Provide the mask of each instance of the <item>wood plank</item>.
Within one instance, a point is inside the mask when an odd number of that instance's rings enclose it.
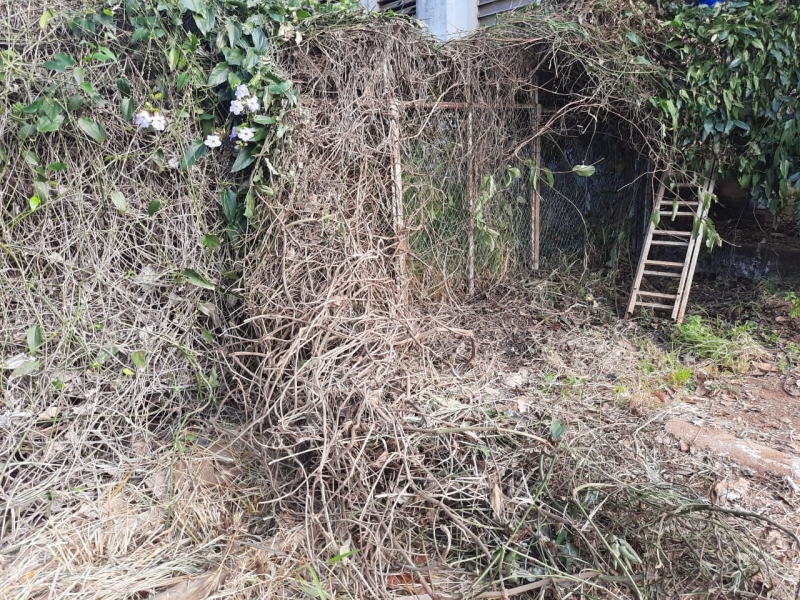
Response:
[[[660,271],[644,270],[644,275],[660,277],[679,278],[681,277],[681,274],[672,272],[664,272]]]
[[[673,310],[673,305],[659,304],[661,303],[643,302],[637,301],[636,306],[648,307],[669,310]]]
[[[644,264],[649,264],[661,266],[676,267],[683,267],[685,263],[670,261],[646,260]]]
[[[687,247],[690,245],[689,242],[677,241],[670,241],[654,240],[651,245],[662,246],[672,246]]]
[[[687,231],[663,230],[654,230],[654,235],[666,235],[684,237],[691,237],[692,233]]]
[[[676,299],[678,295],[674,294],[668,294],[657,292],[640,291],[637,293],[641,296],[669,299]]]

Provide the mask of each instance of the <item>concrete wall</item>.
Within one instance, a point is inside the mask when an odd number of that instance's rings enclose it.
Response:
[[[479,23],[478,16],[478,0],[416,0],[416,17],[438,38],[442,40],[452,39],[477,28]],[[379,0],[361,0],[362,5],[370,11],[380,10]],[[511,0],[519,2],[521,0]]]
[[[457,37],[478,27],[478,0],[417,0],[417,18],[424,23],[433,34],[443,40]]]

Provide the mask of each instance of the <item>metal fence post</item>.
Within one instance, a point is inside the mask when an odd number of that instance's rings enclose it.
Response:
[[[404,298],[407,290],[408,278],[407,272],[408,233],[405,221],[403,202],[402,173],[399,120],[399,111],[396,101],[391,102],[389,137],[391,157],[391,168],[393,195],[393,227],[395,236],[397,240],[397,248],[396,253],[398,283]]]

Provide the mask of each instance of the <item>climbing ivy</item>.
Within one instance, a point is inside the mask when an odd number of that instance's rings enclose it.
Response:
[[[164,163],[160,167],[186,170],[211,153],[231,170],[230,183],[223,188],[221,202],[231,235],[241,232],[253,214],[256,194],[271,194],[269,182],[276,173],[268,158],[287,132],[287,113],[297,106],[300,98],[292,82],[275,66],[275,52],[283,44],[298,44],[316,28],[349,18],[358,0],[97,0],[90,8],[64,14],[45,8],[39,23],[43,32],[55,27],[74,40],[67,52],[58,52],[40,65],[54,76],[30,104],[16,103],[12,119],[17,125],[17,141],[25,147],[27,141],[68,128],[101,146],[107,140],[104,119],[109,119],[109,103],[119,103],[118,114],[130,124],[130,135],[169,135],[180,120],[194,119],[202,137],[184,142],[183,156],[168,163],[157,149],[153,158]],[[89,81],[94,67],[103,63],[117,65],[117,73],[122,74],[125,65],[133,64],[141,79],[132,83],[123,76],[110,85]],[[10,49],[0,51],[0,83],[22,72],[20,57]],[[38,175],[42,190],[34,190],[37,199],[46,196],[49,185],[44,167]]]
[[[722,2],[711,8],[704,6],[671,6],[671,17],[664,25],[667,51],[664,56],[664,66],[668,67],[670,80],[666,82],[664,95],[656,100],[674,134],[673,142],[685,152],[689,164],[699,169],[712,158],[719,167],[735,173],[743,187],[750,188],[758,202],[776,212],[794,204],[795,216],[800,220],[800,136],[800,93],[800,7],[797,3],[777,0],[750,0],[731,2]]]

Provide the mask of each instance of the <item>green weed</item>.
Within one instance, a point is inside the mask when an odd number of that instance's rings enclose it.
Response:
[[[722,367],[736,371],[745,371],[750,360],[761,355],[765,354],[765,350],[754,340],[751,334],[755,325],[749,323],[733,326],[726,326],[719,322],[713,325],[705,321],[697,315],[688,317],[685,323],[676,325],[672,335],[672,339],[675,350],[681,355],[690,355],[700,359],[706,359]]]

